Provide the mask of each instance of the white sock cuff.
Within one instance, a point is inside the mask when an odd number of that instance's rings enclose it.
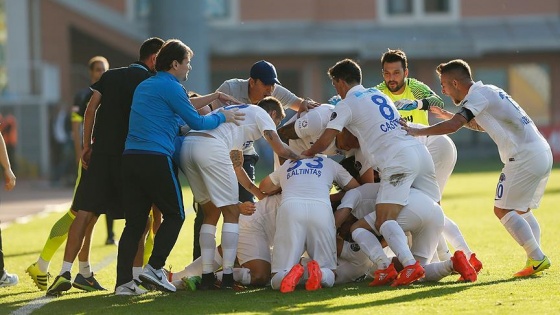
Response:
[[[205,233],[215,235],[217,229],[215,225],[207,224],[203,224],[201,225],[200,234]]]
[[[388,220],[381,224],[381,225],[379,229],[380,234],[384,236],[387,231],[387,229],[391,227],[392,225],[396,225],[400,230],[400,227],[397,222],[396,220]],[[385,230],[385,232],[382,231]],[[404,231],[403,232],[404,234]]]
[[[517,215],[519,215],[514,211],[510,211],[500,219],[500,222],[505,225],[511,218]]]
[[[239,225],[236,223],[223,223],[222,230],[222,232],[226,232],[239,234]]]
[[[534,217],[533,213],[532,211],[528,211],[520,215],[524,218],[527,218]]]

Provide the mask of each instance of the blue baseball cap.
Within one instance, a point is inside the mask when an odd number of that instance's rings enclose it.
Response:
[[[251,68],[250,73],[250,77],[254,79],[258,79],[267,85],[281,84],[277,77],[277,73],[275,68],[273,64],[264,60],[262,60],[255,63]]]

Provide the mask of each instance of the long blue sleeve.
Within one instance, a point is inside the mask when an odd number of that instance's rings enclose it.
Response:
[[[184,88],[174,76],[166,72],[159,72],[154,76],[144,81],[138,86],[134,94],[130,116],[129,130],[124,150],[136,150],[151,151],[172,156],[175,150],[174,141],[179,133],[177,116],[184,120],[191,128],[203,130],[215,128],[225,121],[225,117],[222,113],[205,116],[200,116],[191,103]]]

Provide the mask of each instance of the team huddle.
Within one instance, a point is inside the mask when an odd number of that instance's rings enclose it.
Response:
[[[326,105],[296,96],[281,85],[273,65],[263,60],[252,65],[249,79],[234,79],[224,82],[214,94],[190,96],[179,82],[187,80],[193,51],[180,41],[150,38],[140,47],[140,60],[126,68],[110,69],[91,88],[93,93],[84,116],[83,155],[72,209],[55,225],[39,259],[26,270],[39,288],[56,297],[73,286],[86,291],[105,290],[96,280],[88,263],[91,232],[99,214],[111,211],[127,221],[119,243],[115,295],[138,295],[154,289],[172,293],[179,289],[199,290],[240,289],[247,285],[267,286],[285,293],[294,291],[301,283],[307,291],[368,278],[369,286],[402,286],[457,275],[460,281],[475,282],[483,265],[467,244],[457,224],[445,215],[441,205],[441,195],[455,165],[458,153],[452,140],[446,135],[464,127],[488,133],[497,145],[504,166],[498,182],[494,212],[509,233],[527,253],[527,262],[514,277],[526,277],[550,268],[551,263],[540,247],[540,227],[533,213],[542,198],[552,166],[551,148],[522,108],[501,88],[473,81],[470,67],[464,60],[452,60],[437,67],[443,92],[460,108],[456,114],[443,109],[443,100],[422,82],[408,77],[407,57],[401,50],[388,50],[381,59],[384,82],[372,88],[363,87],[361,67],[351,59],[340,60],[327,71],[337,94]],[[184,172],[203,218],[198,231],[200,256],[182,270],[174,273],[163,269],[185,219],[183,198],[177,172]],[[275,170],[256,186],[253,167],[258,159],[252,143],[263,137],[275,153]],[[59,235],[68,236],[61,272],[48,287],[48,267],[54,251],[63,241]],[[282,125],[286,108],[293,108],[298,113]],[[80,273],[72,281],[71,268],[78,256]],[[217,222],[222,216],[221,245],[216,245]],[[428,111],[444,121],[429,126]],[[330,158],[336,155],[343,156],[340,163]],[[334,182],[338,191],[331,194]]]

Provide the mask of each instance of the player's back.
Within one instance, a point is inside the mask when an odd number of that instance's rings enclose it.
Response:
[[[476,121],[488,134],[497,144],[501,158],[504,163],[511,158],[528,158],[535,154],[539,154],[548,148],[548,144],[536,127],[534,123],[522,108],[503,90],[493,85],[485,85],[479,81],[473,85],[470,92],[463,101],[461,105],[473,112]]]
[[[199,131],[210,135],[220,140],[231,150],[242,150],[250,145],[256,140],[262,137],[264,130],[276,130],[276,125],[268,113],[260,107],[255,105],[244,104],[242,105],[233,105],[224,107],[225,110],[229,110],[236,109],[245,114],[244,120],[238,121],[239,125],[232,123],[224,123],[212,130],[203,130]],[[190,132],[197,132],[196,129]]]
[[[282,188],[283,200],[294,198],[301,199],[310,199],[323,202],[330,205],[329,193],[334,180],[342,186],[346,186],[352,178],[349,173],[333,160],[325,156],[318,155],[314,157],[295,161],[288,160],[278,169],[272,174],[279,183]]]
[[[401,128],[399,121],[400,115],[392,101],[385,95],[375,88],[366,89],[362,86],[358,86],[352,88],[341,102],[335,107],[333,115],[328,125],[340,130],[345,127],[353,134],[357,137],[361,147],[370,155],[375,155],[377,163],[382,167],[391,159],[403,148],[408,146],[417,145],[418,143],[413,137],[407,136],[405,131]]]

